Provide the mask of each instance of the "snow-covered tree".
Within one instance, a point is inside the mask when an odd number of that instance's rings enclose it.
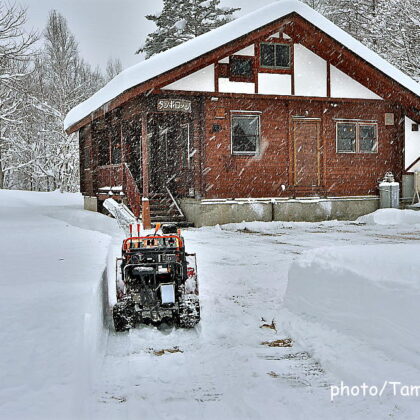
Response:
[[[420,0],[378,0],[379,4],[377,11],[372,20],[372,31],[368,44],[377,52],[390,62],[415,79],[420,81]]]
[[[328,18],[341,28],[362,42],[369,38],[369,34],[371,30],[372,20],[376,12],[378,0],[328,0],[328,4],[324,8]]]
[[[178,45],[193,38],[203,34],[232,20],[233,13],[241,9],[238,8],[230,8],[220,7],[220,0],[164,0],[163,11],[154,15],[147,15],[146,18],[156,24],[157,30],[147,36],[145,43],[136,53],[145,53],[147,58]]]
[[[69,110],[91,95],[103,85],[103,79],[98,72],[93,72],[90,67],[80,58],[77,43],[74,36],[69,29],[65,18],[55,11],[51,11],[44,34],[44,48],[39,58],[35,63],[34,73],[32,78],[33,106],[40,115],[37,141],[43,144],[45,153],[43,159],[38,161],[39,176],[44,177],[47,183],[46,189],[76,190],[78,185],[78,147],[76,135],[67,135],[63,129],[63,121]]]
[[[110,58],[107,63],[105,73],[106,81],[110,81],[111,80],[120,73],[123,69],[121,61],[117,59]]]
[[[420,46],[420,0],[306,0],[304,1],[354,37],[372,49],[413,78],[420,80],[419,52]]]
[[[36,190],[51,190],[59,188],[64,191],[74,191],[78,189],[78,147],[76,135],[67,135],[63,129],[63,120],[70,109],[91,95],[103,85],[103,78],[98,71],[94,71],[80,58],[77,43],[64,18],[55,11],[51,11],[45,31],[43,47],[32,61],[30,75],[21,83],[22,89],[19,98],[25,105],[24,117],[20,124],[15,124],[10,132],[10,139],[8,143],[6,164],[8,177],[8,187]]]
[[[25,10],[15,5],[5,3],[0,1],[0,188],[4,188],[5,172],[5,168],[10,142],[10,135],[13,127],[21,123],[24,115],[25,104],[22,86],[24,79],[28,76],[29,70],[29,60],[33,51],[32,47],[37,38],[36,34],[32,32],[28,33],[24,31],[24,25],[26,21],[26,14]]]

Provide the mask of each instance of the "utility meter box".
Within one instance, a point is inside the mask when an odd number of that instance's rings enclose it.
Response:
[[[379,183],[380,204],[380,208],[394,208],[398,209],[400,204],[400,184],[394,181],[394,178],[392,174],[387,173],[383,181]]]

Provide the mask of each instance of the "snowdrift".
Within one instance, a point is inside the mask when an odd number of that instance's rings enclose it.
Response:
[[[365,223],[369,225],[399,225],[403,224],[414,225],[418,224],[420,227],[420,211],[412,210],[405,210],[393,209],[381,209],[369,214],[362,216],[357,219],[357,222],[361,223]]]
[[[91,384],[105,347],[107,330],[104,326],[107,275],[106,270],[108,251],[113,235],[120,234],[115,221],[102,215],[84,211],[81,194],[41,193],[0,190],[0,285],[2,291],[0,309],[0,369],[2,376],[0,387],[0,418],[21,420],[89,418]]]
[[[349,359],[363,357],[356,353],[366,352],[366,346],[374,352],[379,352],[387,359],[405,363],[420,370],[420,330],[417,325],[420,315],[420,244],[343,246],[331,248],[321,248],[310,251],[291,264],[289,272],[289,281],[285,297],[285,307],[297,317],[296,325],[302,321],[311,323],[322,331],[328,331],[327,342],[321,342],[320,336],[323,332],[314,334],[313,349],[321,359],[325,357],[331,364],[352,363]],[[346,352],[344,341],[352,343],[353,350]],[[359,372],[361,377],[367,372]],[[394,369],[398,373],[402,374],[398,369]],[[337,339],[331,339],[335,334]]]

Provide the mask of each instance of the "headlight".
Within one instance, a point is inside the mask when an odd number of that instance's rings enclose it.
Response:
[[[175,303],[175,288],[173,283],[168,283],[170,284],[162,284],[160,285],[161,295],[161,300],[162,304],[171,304]]]

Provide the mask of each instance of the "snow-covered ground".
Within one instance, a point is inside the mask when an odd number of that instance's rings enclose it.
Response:
[[[0,190],[0,373],[0,419],[14,420],[51,419],[68,419],[79,418],[84,412],[90,378],[92,355],[102,354],[106,332],[102,327],[101,312],[101,281],[106,265],[111,234],[119,234],[114,222],[107,217],[83,211],[81,207],[81,196],[56,193],[36,193]]]
[[[379,225],[374,220],[367,224],[340,222],[308,223],[245,223],[184,231],[188,250],[197,252],[201,285],[202,321],[194,331],[146,327],[118,335],[101,323],[101,281],[107,261],[112,294],[112,259],[119,251],[119,233],[113,220],[82,210],[79,195],[15,193],[0,191],[0,280],[2,285],[0,366],[2,373],[0,389],[0,418],[15,419],[51,418],[60,419],[267,419],[344,419],[415,418],[417,400],[391,396],[358,398],[345,397],[330,399],[330,387],[343,381],[352,385],[361,380],[382,380],[412,382],[420,378],[418,370],[420,355],[414,350],[418,332],[413,333],[411,343],[400,334],[393,348],[392,337],[366,339],[367,325],[360,335],[355,324],[351,329],[345,317],[357,303],[346,288],[341,295],[330,275],[329,266],[337,273],[357,253],[356,266],[366,267],[370,257],[374,266],[382,255],[368,256],[366,248],[376,249],[375,245],[396,250],[396,264],[387,264],[406,280],[410,270],[412,247],[420,244],[419,224]],[[322,287],[305,309],[294,304],[298,295],[310,297],[314,287],[309,279]],[[389,311],[382,309],[383,324],[404,311],[391,306],[393,294],[387,293]],[[330,322],[325,321],[335,308],[333,299],[343,298],[349,296],[347,306]],[[291,347],[268,347],[261,342],[289,338],[294,340]],[[415,269],[407,286],[415,291]],[[263,324],[270,324],[274,318],[277,330],[259,327]],[[181,351],[174,353],[153,353],[175,347]],[[381,269],[369,270],[369,281]],[[324,290],[328,304],[320,308]],[[385,284],[388,288],[398,287],[396,277],[394,284]],[[374,284],[369,284],[368,293],[374,293]],[[288,271],[294,286],[288,287]],[[356,276],[355,287],[362,281]],[[378,305],[379,295],[372,298]],[[371,375],[376,369],[381,375]]]

